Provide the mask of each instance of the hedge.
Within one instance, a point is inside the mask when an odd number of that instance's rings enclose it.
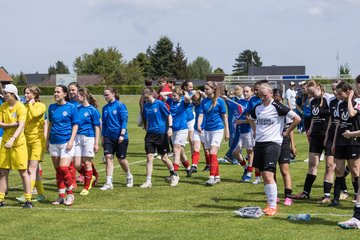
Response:
[[[140,95],[145,87],[142,85],[113,85],[112,87],[118,90],[119,95]],[[105,88],[105,86],[88,86],[85,88],[88,88],[91,93],[95,95],[102,95]],[[54,86],[39,86],[39,87],[41,91],[41,95],[53,95],[54,91]],[[26,86],[18,86],[19,92],[21,96],[25,87]],[[195,91],[199,89],[203,90],[203,86],[194,86]],[[154,88],[157,90],[157,87]]]

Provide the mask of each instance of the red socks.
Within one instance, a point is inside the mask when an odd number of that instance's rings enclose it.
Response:
[[[65,189],[66,187],[64,182],[63,179],[61,172],[60,173],[60,168],[58,167],[59,168],[55,168],[56,172],[56,177],[57,185],[59,193],[59,197],[65,198],[63,197],[65,197]]]
[[[186,169],[190,167],[190,165],[189,161],[185,161],[183,162],[182,163],[182,164]]]
[[[199,152],[195,152],[195,150],[192,155],[192,164],[194,165],[198,165],[200,157],[200,153]]]
[[[84,180],[85,178],[84,183],[84,189],[88,190],[89,188],[93,173],[93,170],[87,170],[85,171]]]
[[[210,176],[219,176],[219,165],[218,163],[217,154],[210,154]]]
[[[72,176],[72,180],[71,185],[72,183],[76,184],[76,169],[75,169],[73,161],[71,161],[69,168],[71,176]]]
[[[210,166],[211,163],[210,154],[206,153],[205,156],[206,161],[206,165]]]
[[[247,169],[248,172],[252,172],[253,171],[253,167],[252,166],[248,166]]]
[[[61,176],[62,174],[63,181],[67,189],[67,193],[69,194],[73,194],[72,189],[72,187],[71,189],[73,181],[72,176],[72,172],[71,174],[68,166],[60,166],[59,169]]]
[[[256,177],[260,177],[261,175],[260,171],[256,170],[255,171],[255,175]]]
[[[174,171],[177,172],[179,168],[179,164],[174,163],[173,165],[174,167]]]

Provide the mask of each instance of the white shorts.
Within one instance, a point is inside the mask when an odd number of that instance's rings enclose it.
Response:
[[[187,122],[187,125],[188,131],[194,131],[195,118]]]
[[[250,133],[242,133],[240,134],[240,138],[238,143],[238,147],[243,148],[245,148],[249,150],[252,150],[255,144],[255,140],[254,140],[252,132],[248,132]]]
[[[199,141],[203,143],[205,143],[205,132],[203,129],[202,133],[200,133],[196,130],[194,130],[193,135],[192,141]]]
[[[94,149],[95,138],[93,137],[88,137],[84,135],[76,135],[75,142],[75,149],[74,156],[79,157],[93,157],[95,156]]]
[[[69,159],[73,158],[75,149],[75,146],[72,147],[72,149],[68,150],[66,148],[67,143],[61,144],[51,144],[50,142],[49,146],[49,150],[50,154],[52,157],[69,158]]]
[[[183,146],[185,146],[187,142],[188,132],[187,128],[186,130],[185,128],[184,130],[174,131],[171,137],[172,143],[175,144]]]
[[[224,133],[224,129],[219,129],[221,130],[209,131],[205,131],[205,149],[210,149],[211,146],[215,146],[220,147],[223,137]]]

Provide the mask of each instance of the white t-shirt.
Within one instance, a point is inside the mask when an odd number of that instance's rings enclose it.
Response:
[[[296,107],[296,91],[289,88],[289,89],[286,90],[285,98],[288,100],[289,100],[291,107],[291,109],[295,109]]]

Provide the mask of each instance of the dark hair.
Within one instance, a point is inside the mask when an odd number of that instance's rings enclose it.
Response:
[[[159,77],[157,81],[158,83],[162,83],[167,81],[166,77]]]
[[[103,90],[106,91],[107,90],[114,94],[115,94],[115,98],[116,100],[120,100],[119,94],[118,93],[116,89],[112,87],[108,86],[110,87],[107,87]]]
[[[37,86],[33,84],[30,84],[28,85],[24,88],[23,93],[25,94],[26,89],[30,89],[28,90],[34,95],[34,99],[36,102],[40,102],[40,97],[41,91]]]
[[[269,81],[265,79],[261,80],[260,80],[256,82],[255,82],[254,86],[260,86],[260,85],[265,83],[269,83]]]
[[[148,87],[152,86],[153,80],[153,79],[148,77],[148,79],[147,77],[144,81],[145,86]]]
[[[87,88],[81,88],[79,89],[78,90],[78,94],[80,94],[84,97],[86,97],[86,98],[89,103],[90,104],[96,108],[98,108],[98,104],[97,100],[93,96]]]
[[[360,75],[358,75],[355,80],[358,85],[360,82]]]
[[[191,99],[193,102],[200,101],[201,101],[202,97],[201,93],[199,92],[201,91],[198,91],[194,92],[194,93],[191,98]]]
[[[176,95],[183,96],[184,95],[183,91],[184,91],[181,87],[177,87],[173,89],[172,92],[173,93],[178,94]]]
[[[175,84],[176,83],[176,79],[174,78],[169,78],[168,80],[167,78],[167,83],[171,83]]]
[[[142,96],[149,95],[151,95],[152,96],[154,91],[152,87],[148,87],[144,89],[142,93]]]
[[[187,90],[184,88],[188,88],[189,84],[193,82],[189,80],[186,80],[180,85],[183,90]]]
[[[73,85],[74,86],[76,86],[78,90],[79,88],[80,90],[80,85],[76,82],[72,82],[68,84],[68,88]]]
[[[282,91],[281,89],[275,88],[271,91],[273,91],[273,96],[278,96],[282,97],[283,92]]]
[[[65,100],[67,102],[71,101],[70,100],[68,89],[65,85],[58,85],[54,88],[60,87],[58,88],[61,88],[64,93],[66,93]]]

